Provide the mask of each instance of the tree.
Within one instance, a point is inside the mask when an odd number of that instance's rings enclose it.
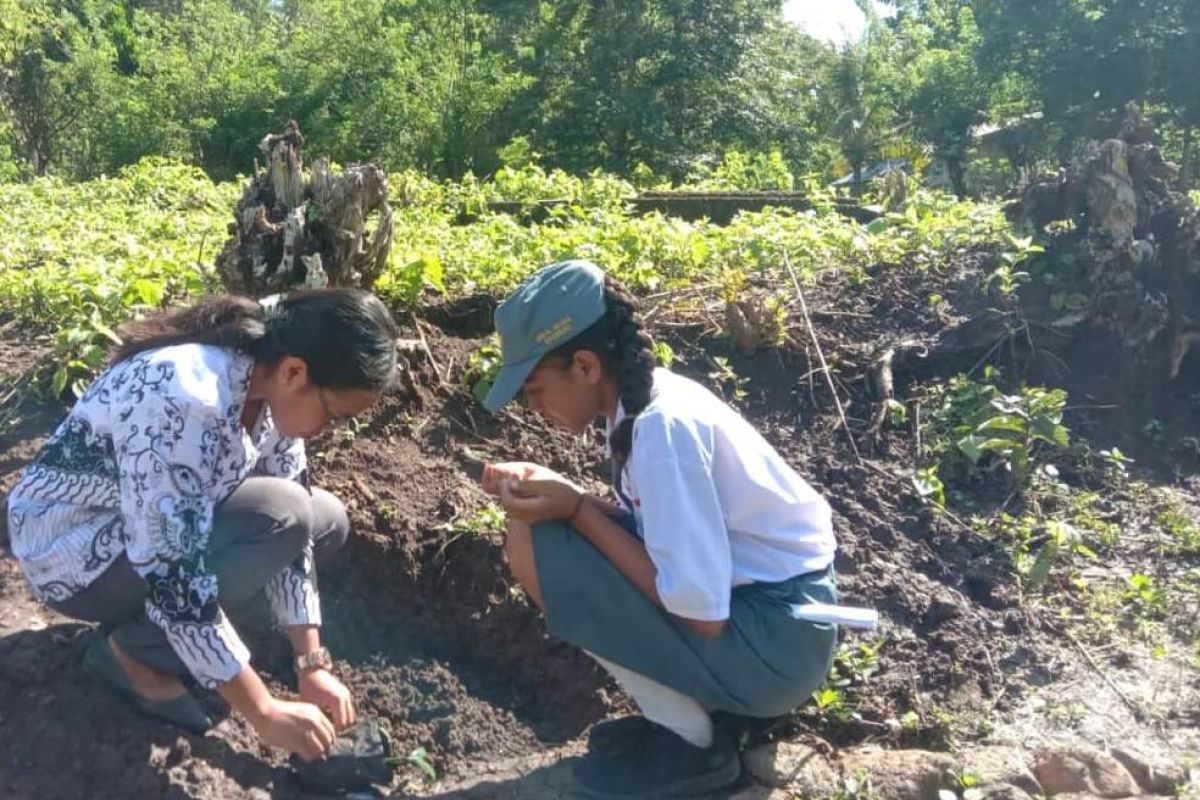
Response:
[[[1195,131],[1200,125],[1200,86],[1195,79],[1200,73],[1200,4],[1181,0],[1175,4],[1176,16],[1163,41],[1162,99],[1173,114],[1175,124],[1180,128],[1182,136],[1182,178],[1186,186],[1191,186],[1195,175]]]
[[[632,0],[623,4],[598,0],[569,0],[543,5],[543,22],[534,38],[532,72],[540,78],[523,102],[534,110],[528,134],[537,147],[563,166],[582,168],[601,166],[625,172],[641,161],[658,170],[681,176],[693,156],[711,151],[734,101],[726,87],[755,38],[780,12],[780,0],[732,0],[720,4],[698,0]]]
[[[60,3],[43,3],[28,7],[23,22],[18,23],[19,36],[8,41],[5,50],[6,60],[0,80],[0,92],[17,147],[33,174],[44,176],[65,150],[80,145],[81,120],[100,100],[101,75],[110,68],[112,46],[87,25],[90,7],[72,8]]]
[[[724,111],[713,127],[714,142],[748,151],[780,150],[795,172],[825,172],[832,157],[821,129],[819,101],[823,77],[828,74],[837,55],[833,48],[810,37],[795,25],[777,19],[753,39],[737,70],[725,84]]]
[[[475,4],[462,0],[367,0],[349,5],[341,0],[296,0],[290,19],[281,78],[285,87],[284,111],[309,132],[310,150],[344,161],[379,158],[392,170],[415,165],[448,176],[457,176],[481,163],[494,163],[494,152],[502,143],[492,133],[497,118],[514,96],[529,82],[499,38],[497,18],[471,10]]]
[[[871,160],[880,156],[883,147],[897,138],[897,115],[892,93],[897,81],[884,78],[888,66],[881,40],[870,36],[862,41],[845,44],[831,67],[822,95],[823,116],[828,130],[832,132],[840,152],[852,168],[855,194],[861,193],[864,166]]]
[[[1119,124],[1125,103],[1132,99],[1140,102],[1153,100],[1163,84],[1164,45],[1179,27],[1179,12],[1190,0],[1088,0],[975,0],[973,8],[982,38],[980,51],[981,69],[991,82],[1011,73],[1021,75],[1047,121],[1059,130],[1058,158],[1065,163],[1070,158],[1072,145],[1079,137],[1104,138]]]
[[[989,85],[977,68],[977,54],[980,38],[970,6],[953,1],[940,8],[940,14],[922,18],[899,17],[897,31],[913,55],[906,70],[905,109],[911,119],[915,135],[933,148],[934,154],[945,161],[956,194],[963,198],[967,193],[965,175],[972,139],[972,129],[986,119],[989,102]]]

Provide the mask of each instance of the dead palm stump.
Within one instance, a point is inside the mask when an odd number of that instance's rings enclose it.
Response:
[[[350,286],[370,289],[385,266],[393,239],[393,209],[388,203],[388,177],[378,165],[352,165],[339,175],[332,174],[327,158],[319,158],[305,177],[301,152],[305,141],[294,121],[289,122],[283,134],[268,134],[259,145],[266,157],[266,168],[261,170],[256,158],[254,173],[235,209],[235,221],[229,225],[230,236],[217,260],[217,269],[227,292],[260,297],[299,287]]]

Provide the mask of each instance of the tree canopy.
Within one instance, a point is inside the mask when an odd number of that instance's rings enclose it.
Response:
[[[890,157],[943,162],[954,190],[965,194],[980,127],[1037,119],[1034,160],[1065,161],[1080,138],[1110,132],[1125,102],[1136,100],[1159,122],[1168,154],[1191,164],[1193,130],[1200,121],[1200,6],[1185,0],[896,0],[883,18],[862,2],[870,20],[863,38],[839,46],[816,40],[783,19],[782,0],[560,0],[0,0],[0,181],[45,174],[84,178],[112,172],[149,155],[166,156],[197,164],[218,180],[249,171],[259,138],[294,118],[314,150],[341,162],[379,160],[389,169],[414,167],[444,177],[490,173],[507,161],[533,159],[580,174],[598,167],[628,176],[643,171],[678,179],[733,152],[780,154],[794,173],[833,178]]]

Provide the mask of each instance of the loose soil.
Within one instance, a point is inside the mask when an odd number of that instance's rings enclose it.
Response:
[[[865,435],[880,398],[871,388],[870,365],[892,348],[897,398],[915,397],[929,383],[994,362],[1006,376],[1066,386],[1075,405],[1067,424],[1096,449],[1116,445],[1137,457],[1134,473],[1154,485],[1172,485],[1188,503],[1200,499],[1195,454],[1148,442],[1144,427],[1153,418],[1164,443],[1195,434],[1200,371],[1192,364],[1175,384],[1156,365],[1123,366],[1096,336],[1052,333],[1030,304],[1015,334],[1013,320],[988,312],[979,277],[984,253],[963,252],[954,271],[936,276],[900,264],[876,271],[871,281],[850,292],[835,272],[821,278],[806,297],[824,354],[835,367],[846,416],[863,458],[855,458],[802,319],[793,316],[789,344],[747,355],[718,335],[705,310],[677,297],[655,298],[656,335],[674,347],[677,369],[734,398],[735,382],[713,377],[720,357],[746,382],[738,406],[833,506],[840,549],[836,564],[844,601],[878,608],[885,622],[876,640],[849,634],[847,642],[879,642],[878,672],[847,691],[855,713],[840,721],[809,708],[776,726],[771,736],[853,751],[865,743],[946,750],[999,737],[1031,747],[1041,741],[1121,738],[1180,758],[1200,752],[1197,740],[1198,671],[1193,667],[1151,658],[1145,639],[1123,631],[1091,636],[1085,608],[1063,578],[1053,584],[1067,598],[1052,606],[1023,599],[1010,558],[999,544],[921,506],[910,488],[917,444],[910,423]],[[378,789],[399,796],[568,797],[564,765],[594,722],[631,709],[629,699],[581,652],[553,638],[505,570],[501,535],[482,511],[489,502],[476,483],[483,463],[505,460],[537,461],[603,490],[607,470],[599,431],[577,439],[550,430],[521,408],[491,416],[476,404],[463,380],[472,353],[487,341],[492,297],[434,306],[406,324],[406,380],[368,416],[311,443],[313,480],[346,500],[357,533],[321,577],[326,637],[360,710],[385,724],[401,762],[393,786]],[[87,626],[67,620],[32,601],[10,555],[0,561],[0,798],[153,797],[309,797],[282,755],[261,746],[248,726],[211,694],[203,699],[220,724],[202,738],[144,721],[101,690],[78,668]],[[1195,557],[1165,566],[1146,497],[1071,458],[1062,465],[1064,478],[1102,493],[1104,513],[1124,530],[1121,546],[1088,567],[1096,581],[1149,571],[1165,580],[1197,566]],[[0,490],[7,491],[62,414],[62,404],[21,394],[0,407]],[[49,356],[50,342],[10,323],[0,328],[0,392]],[[981,483],[955,504],[960,513],[994,509],[1007,498]],[[276,643],[261,643],[254,656],[281,692],[288,691]],[[403,758],[422,747],[440,775],[433,784]],[[936,290],[946,305],[927,302]]]

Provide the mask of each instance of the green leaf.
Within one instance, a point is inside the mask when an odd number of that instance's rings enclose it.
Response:
[[[957,447],[973,464],[977,464],[982,458],[985,452],[981,446],[983,439],[974,434],[970,434],[957,441]]]
[[[51,387],[54,395],[58,397],[62,395],[67,385],[70,378],[70,371],[64,366],[57,368],[52,379]]]
[[[102,367],[106,359],[106,350],[100,345],[93,344],[86,347],[81,354],[81,359],[92,371]]]
[[[1005,438],[989,438],[982,441],[979,445],[981,449],[1003,455],[1012,454],[1017,458],[1022,458],[1021,454],[1027,452],[1025,447],[1020,442]]]
[[[441,259],[434,255],[428,255],[422,259],[422,275],[424,280],[440,292],[445,294],[444,269]]]
[[[1059,549],[1058,544],[1052,540],[1045,544],[1038,554],[1026,577],[1029,585],[1034,588],[1040,587],[1048,578]]]
[[[1019,440],[1024,438],[1026,431],[1025,421],[1018,417],[1009,415],[1002,415],[989,418],[976,427],[976,433],[1011,433]]]
[[[111,344],[120,345],[124,342],[119,335],[112,329],[103,323],[99,322],[93,322],[92,326],[94,330],[108,340]]]
[[[410,752],[406,761],[415,765],[432,781],[437,781],[437,773],[424,747],[419,747]]]
[[[1045,415],[1038,415],[1031,420],[1030,429],[1034,438],[1047,442],[1061,448],[1069,447],[1069,433],[1068,429]]]
[[[884,233],[889,227],[888,220],[883,217],[872,220],[866,227],[867,232],[872,235],[878,235]]]
[[[131,295],[135,302],[148,306],[157,307],[161,305],[164,295],[164,286],[162,282],[145,279],[137,279],[132,282],[127,297]]]

